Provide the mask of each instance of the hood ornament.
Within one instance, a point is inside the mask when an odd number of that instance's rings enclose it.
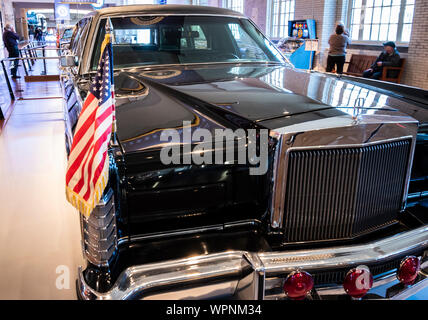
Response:
[[[356,120],[357,120],[359,115],[361,114],[361,110],[364,106],[365,102],[365,98],[361,97],[360,97],[356,99],[354,103],[353,115],[353,119]]]

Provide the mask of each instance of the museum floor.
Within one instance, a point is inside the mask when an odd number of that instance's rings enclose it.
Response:
[[[64,145],[64,125],[59,82],[26,83],[21,78],[18,84],[23,90],[20,95],[26,100],[17,100],[6,114],[6,120],[2,123],[0,135],[0,210],[1,214],[0,233],[0,299],[76,299],[75,282],[78,266],[83,264],[80,242],[79,220],[75,210],[66,200],[63,186],[66,167],[66,155]],[[7,102],[8,91],[1,73],[0,93],[3,103]],[[42,97],[58,97],[45,99]]]

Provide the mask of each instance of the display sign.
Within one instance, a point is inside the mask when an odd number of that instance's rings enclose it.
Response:
[[[308,25],[305,19],[302,21],[294,21],[292,25],[292,29],[291,34],[292,32],[292,37],[300,38],[304,39],[309,38],[309,34]]]
[[[312,68],[313,61],[315,52],[319,51],[318,50],[318,43],[316,37],[316,24],[315,20],[311,19],[307,19],[305,20],[292,20],[288,22],[288,40],[282,45],[283,47],[285,43],[290,48],[291,54],[289,57],[289,59],[294,66],[299,69],[303,69],[307,70]]]
[[[311,39],[309,40],[305,40],[305,51],[318,51],[318,39]]]
[[[97,0],[95,4],[91,4],[94,9],[96,10],[101,9],[104,5],[104,0]]]
[[[61,3],[57,2],[56,4],[55,2],[55,20],[70,20],[70,9],[69,4]]]

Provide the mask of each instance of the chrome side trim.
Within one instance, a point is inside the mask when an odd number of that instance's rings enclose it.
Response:
[[[428,225],[417,229],[399,234],[384,239],[361,245],[334,247],[319,249],[256,253],[241,251],[224,252],[213,254],[131,267],[123,271],[110,291],[103,293],[95,291],[85,281],[82,267],[79,268],[78,291],[82,299],[141,299],[163,291],[170,292],[175,290],[179,291],[185,284],[187,288],[199,288],[208,286],[210,282],[225,283],[230,290],[230,294],[243,299],[263,299],[265,278],[286,274],[298,268],[308,271],[340,268],[362,264],[378,262],[407,255],[415,249],[422,250],[428,247]],[[215,291],[211,294],[215,298]],[[177,299],[181,297],[177,294]]]
[[[262,223],[258,220],[254,219],[244,220],[234,222],[215,225],[210,225],[205,227],[199,228],[181,229],[166,233],[164,232],[160,232],[149,234],[137,236],[131,236],[130,239],[131,242],[145,240],[157,239],[168,238],[179,236],[183,236],[191,234],[200,234],[212,231],[221,231],[232,227],[247,226],[256,225]]]
[[[282,219],[284,210],[285,200],[285,173],[287,170],[287,162],[281,159],[285,159],[285,149],[286,151],[285,141],[284,137],[281,135],[278,141],[277,146],[274,157],[273,174],[273,189],[271,203],[271,223],[272,227],[276,229],[281,227],[283,223]]]
[[[100,200],[100,203],[96,206],[89,218],[87,218],[81,214],[80,217],[81,223],[82,245],[84,255],[88,261],[97,266],[108,266],[109,260],[118,246],[116,223],[115,207],[113,191],[110,188]]]
[[[362,264],[367,264],[380,262],[397,257],[416,249],[428,247],[428,225],[417,229],[363,245],[343,246],[324,249],[302,250],[282,252],[263,253],[259,254],[260,258],[265,266],[265,271],[269,274],[276,274],[284,272],[289,272],[299,267],[306,270],[323,270]]]
[[[106,293],[98,293],[87,285],[84,279],[81,267],[79,269],[79,291],[82,297],[86,299],[114,300],[131,299],[140,299],[148,293],[159,290],[164,287],[172,287],[181,288],[185,285],[209,280],[218,281],[223,278],[228,279],[224,282],[235,282],[235,288],[242,272],[246,269],[250,272],[251,266],[243,258],[244,252],[226,252],[204,256],[199,256],[181,260],[175,260],[153,264],[144,265],[127,268],[119,277],[112,289]]]

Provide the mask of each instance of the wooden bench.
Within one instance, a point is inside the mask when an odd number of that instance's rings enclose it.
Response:
[[[351,58],[349,62],[345,62],[348,66],[347,70],[344,74],[361,77],[364,71],[370,68],[372,64],[377,60],[377,56],[372,56],[356,54],[352,54]],[[400,67],[384,67],[383,70],[382,76],[379,80],[392,82],[399,83],[401,82],[401,78],[404,70],[405,58],[400,58]],[[391,76],[391,72],[389,72],[393,70],[397,70],[398,74],[394,77]]]
[[[362,77],[363,72],[368,69],[369,69],[371,65],[375,62],[377,58],[376,56],[372,56],[356,54],[352,54],[351,58],[349,62],[345,62],[345,64],[349,64],[348,65],[347,71],[343,74]]]
[[[383,70],[382,76],[380,80],[398,83],[401,83],[401,78],[404,70],[405,58],[401,58],[400,61],[400,66],[398,67],[384,67]],[[397,70],[397,72],[392,73],[393,74],[395,73],[395,77],[391,77],[391,73],[392,70]]]

